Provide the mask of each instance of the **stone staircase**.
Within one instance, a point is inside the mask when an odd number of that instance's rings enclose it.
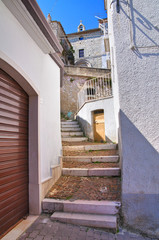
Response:
[[[89,140],[87,139],[89,138],[84,137],[80,127],[79,128],[79,124],[75,121],[64,121],[62,122],[61,123],[61,128],[62,134],[61,132],[62,138],[62,140],[66,142],[76,142],[81,141],[81,142]]]
[[[119,158],[117,154],[117,144],[105,144],[89,142],[87,138],[83,137],[83,134],[77,122],[75,121],[65,121],[61,123],[63,147],[63,164],[62,175],[49,192],[44,200],[42,204],[43,210],[45,212],[53,213],[51,217],[52,220],[73,224],[91,227],[110,229],[116,230],[118,227],[118,217],[120,206],[120,169],[118,165]]]

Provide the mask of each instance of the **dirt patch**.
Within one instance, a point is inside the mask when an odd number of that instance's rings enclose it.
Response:
[[[74,200],[78,199],[85,200],[103,200],[118,201],[120,200],[121,188],[121,182],[119,177],[83,177],[65,176],[61,176],[60,178],[50,190],[46,197],[49,198],[61,199],[68,200]]]
[[[113,156],[118,154],[118,151],[116,150],[97,150],[93,151],[95,150],[83,151],[71,151],[63,150],[63,156]]]
[[[117,163],[97,163],[99,162],[91,163],[77,162],[71,161],[67,161],[69,162],[63,162],[63,168],[108,168],[115,167],[119,167],[119,164]]]

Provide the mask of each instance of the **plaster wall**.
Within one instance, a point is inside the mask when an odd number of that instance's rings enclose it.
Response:
[[[116,2],[113,3],[109,0],[107,5],[108,9],[108,22],[110,38],[111,58],[113,57],[112,66],[115,114],[117,123],[119,123],[119,134],[122,168],[122,213],[125,226],[129,227],[150,235],[159,237],[159,176],[158,172],[159,166],[159,110],[158,106],[159,100],[159,70],[158,66],[159,58],[159,18],[158,14],[159,4],[157,0],[152,1],[148,0],[145,5],[145,0],[137,1],[138,0],[120,1],[120,12],[117,14]]]
[[[77,115],[77,119],[81,126],[86,136],[87,136],[91,139],[94,140],[93,125],[93,113],[95,110],[99,110],[103,109],[104,111],[105,131],[106,141],[111,142],[117,142],[116,130],[116,126],[114,112],[113,102],[113,98],[111,96],[110,98],[106,98],[101,100],[97,100],[88,102],[86,102],[78,112]]]
[[[77,76],[73,76],[65,75],[63,81],[63,85],[61,89],[61,111],[64,115],[70,117],[68,118],[73,119],[74,117],[74,115],[77,111],[78,97],[78,93],[84,84],[87,79],[87,77],[81,76],[83,77]]]
[[[17,67],[21,72],[26,79],[29,79],[29,83],[32,87],[37,93],[38,97],[38,144],[39,148],[38,157],[40,161],[41,166],[40,181],[44,181],[46,179],[51,176],[51,166],[59,163],[58,157],[61,155],[61,145],[60,122],[60,70],[59,68],[49,55],[43,53],[43,52],[37,45],[28,33],[24,29],[21,25],[17,20],[5,6],[1,0],[0,5],[0,25],[1,37],[0,41],[1,59],[4,56],[12,63],[13,67]]]

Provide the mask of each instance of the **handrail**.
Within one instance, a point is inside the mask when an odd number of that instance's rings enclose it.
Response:
[[[109,73],[104,77],[93,78],[91,79],[86,81],[81,89],[78,94],[78,109],[81,108],[84,103],[89,101],[94,100],[105,98],[112,96],[112,89],[111,74]]]

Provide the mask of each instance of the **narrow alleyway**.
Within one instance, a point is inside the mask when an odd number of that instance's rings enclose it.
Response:
[[[117,145],[113,144],[90,142],[87,137],[84,137],[80,127],[76,121],[64,121],[61,123],[63,150],[63,162],[62,175],[50,190],[43,202],[43,211],[46,213],[53,213],[52,220],[91,227],[107,228],[116,231],[118,227],[117,220],[120,207],[120,177],[119,158],[117,152]]]
[[[89,142],[81,133],[78,138],[77,136],[79,129],[72,135],[72,131],[75,131],[75,125],[70,127],[71,124],[66,122],[62,127],[65,137],[63,137],[63,168],[62,175],[53,187],[51,188],[43,202],[43,213],[25,233],[23,233],[19,240],[150,240],[150,238],[144,237],[138,234],[129,232],[120,228],[117,224],[118,210],[120,206],[121,181],[120,177],[119,160],[117,146],[114,145]],[[71,133],[72,137],[66,136]],[[66,129],[69,129],[69,133],[67,133]],[[99,217],[96,220],[95,216]]]

